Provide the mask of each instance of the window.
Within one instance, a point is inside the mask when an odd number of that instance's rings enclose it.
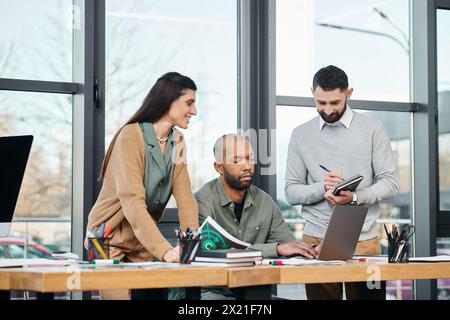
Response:
[[[441,300],[450,300],[450,279],[439,279],[437,280],[438,290],[438,299]],[[450,255],[450,238],[437,238],[437,254],[440,255]]]
[[[34,1],[20,0],[14,1],[0,0],[0,38],[0,78],[6,78],[53,81],[72,81],[72,40],[73,20],[79,18],[79,12],[73,9],[72,0],[56,0]],[[79,24],[79,19],[75,24]]]
[[[385,200],[380,204],[381,212],[378,221],[379,236],[381,242],[382,254],[387,255],[387,238],[382,224],[404,224],[411,223],[411,164],[410,159],[411,155],[410,144],[410,113],[355,110],[379,120],[383,123],[391,139],[391,144],[399,175],[400,193],[396,198]],[[285,171],[289,140],[293,129],[317,116],[316,108],[304,107],[277,106],[277,203],[281,210],[285,219],[294,235],[299,239],[303,238],[304,221],[301,216],[301,206],[290,206],[287,202],[284,195],[285,179]],[[412,299],[412,281],[388,281],[387,286],[387,299]],[[286,294],[293,289],[283,288],[283,292],[287,290]]]
[[[55,250],[70,250],[71,193],[72,147],[72,97],[69,95],[0,91],[0,135],[33,135],[34,139],[16,207],[13,224],[11,230],[11,235],[19,237],[21,241],[33,240],[38,244],[44,244]],[[56,222],[42,225],[42,221],[53,221]]]
[[[144,98],[157,79],[163,74],[170,71],[177,71],[192,78],[197,84],[197,105],[198,115],[191,121],[189,129],[184,131],[188,148],[189,171],[193,190],[197,190],[205,183],[216,176],[213,166],[213,144],[220,135],[227,132],[235,132],[237,128],[237,2],[220,0],[196,0],[187,2],[182,0],[171,0],[167,1],[106,1],[106,148],[117,130],[140,106]],[[175,207],[175,203],[171,201],[167,207]]]
[[[372,0],[350,0],[342,2],[330,0],[285,0],[277,2],[277,95],[298,96],[310,96],[310,90],[313,74],[321,67],[331,64],[338,66],[346,71],[350,80],[350,86],[355,88],[353,99],[392,101],[409,101],[409,0],[397,0],[380,1]]]
[[[391,143],[399,174],[400,192],[399,196],[394,199],[385,200],[381,204],[381,213],[379,219],[379,223],[394,223],[399,224],[410,223],[411,215],[410,209],[411,185],[411,167],[410,158],[411,154],[410,145],[410,117],[409,113],[355,110],[357,111],[379,120],[383,123],[389,134],[391,139]],[[302,224],[301,215],[301,206],[292,207],[287,202],[284,195],[285,179],[285,171],[289,139],[293,129],[318,115],[315,108],[305,107],[293,107],[277,106],[277,112],[277,201],[287,222],[292,222],[291,229],[296,231],[295,236],[300,239],[303,235],[302,230],[302,226],[296,226],[296,224]],[[382,241],[383,252],[387,255],[387,242],[384,230],[380,224],[380,237]]]
[[[438,84],[438,99],[439,121],[439,168],[440,210],[450,210],[450,63],[448,58],[450,54],[450,44],[448,40],[448,35],[450,31],[450,10],[437,10],[437,40]]]

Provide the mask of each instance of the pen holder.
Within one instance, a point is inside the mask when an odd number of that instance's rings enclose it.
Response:
[[[398,242],[396,241],[392,243],[390,241],[388,244],[388,258],[389,263],[408,263],[409,261],[409,254],[410,246],[408,242],[409,241],[403,241],[403,240]]]
[[[88,240],[88,261],[91,262],[92,260],[105,259],[109,259],[110,257],[110,239],[108,238],[101,238],[89,237]]]
[[[179,240],[180,252],[180,264],[190,264],[191,262],[195,257],[195,255],[199,247],[201,239],[181,239]]]

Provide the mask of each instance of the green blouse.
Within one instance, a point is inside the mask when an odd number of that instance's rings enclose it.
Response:
[[[166,205],[171,195],[172,191],[173,163],[171,158],[174,147],[173,133],[171,132],[167,141],[165,151],[163,155],[159,146],[153,124],[145,122],[139,124],[143,133],[146,150],[144,184],[146,191],[146,202],[148,211],[153,212]]]

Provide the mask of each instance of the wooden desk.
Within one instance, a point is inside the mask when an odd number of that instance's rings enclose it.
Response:
[[[391,264],[379,262],[361,263],[357,261],[350,261],[343,265],[284,266],[265,266],[234,268],[178,267],[161,267],[146,269],[81,270],[79,274],[79,286],[71,287],[76,278],[72,268],[48,268],[6,269],[0,270],[0,290],[24,290],[44,293],[117,289],[171,288],[184,287],[222,286],[232,288],[243,288],[253,293],[243,296],[249,299],[265,297],[270,299],[271,285],[282,284],[345,282],[356,282],[396,280],[441,279],[450,278],[450,263],[423,263]]]
[[[0,300],[8,300],[10,299],[9,286],[10,282],[9,277],[9,273],[0,273]]]
[[[3,273],[0,273],[0,290],[9,290],[9,284],[10,282],[9,277],[9,273],[7,272]]]
[[[227,268],[181,267],[156,267],[148,269],[98,269],[100,270],[69,268],[39,268],[17,269],[6,269],[0,270],[0,276],[1,282],[0,290],[17,290],[34,291],[42,293],[49,293],[75,291],[84,291],[118,289],[150,289],[184,287],[221,286],[227,286],[228,277]]]
[[[350,261],[343,265],[322,265],[300,266],[264,266],[252,267],[232,268],[228,269],[228,286],[232,288],[260,285],[273,284],[298,284],[348,282],[365,282],[375,278],[380,281],[393,280],[445,279],[450,277],[450,263],[417,263],[393,264],[378,262],[371,262],[363,263],[356,261]]]
[[[392,264],[380,262],[375,262],[361,263],[357,261],[350,261],[343,265],[323,265],[301,266],[263,266],[239,268],[232,268],[228,269],[228,286],[231,288],[238,288],[242,287],[244,291],[244,296],[248,299],[257,299],[261,297],[270,297],[271,292],[271,288],[270,284],[300,284],[323,283],[350,282],[356,282],[396,280],[442,279],[450,278],[450,263],[420,263]],[[251,292],[245,292],[247,288],[251,288]]]
[[[370,262],[366,263],[361,263],[354,260],[343,265],[304,266],[304,267],[297,266],[289,267],[278,267],[280,271],[280,279],[279,284],[316,283],[339,282],[356,282],[396,280],[442,279],[450,278],[450,263],[398,263],[394,264]]]

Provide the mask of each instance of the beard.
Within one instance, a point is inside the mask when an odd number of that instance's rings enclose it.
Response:
[[[224,175],[225,180],[231,188],[240,191],[248,189],[252,184],[253,174],[251,173],[247,173],[238,177],[236,178],[238,179],[233,178],[227,171],[224,167],[223,169]],[[243,176],[247,176],[251,174],[251,178],[249,182],[245,183],[241,183],[240,180]]]
[[[333,112],[332,114],[328,115],[323,111],[319,112],[319,114],[324,121],[328,123],[334,123],[340,120],[343,115],[345,112],[346,111],[347,99],[345,101],[344,109],[340,112]]]

